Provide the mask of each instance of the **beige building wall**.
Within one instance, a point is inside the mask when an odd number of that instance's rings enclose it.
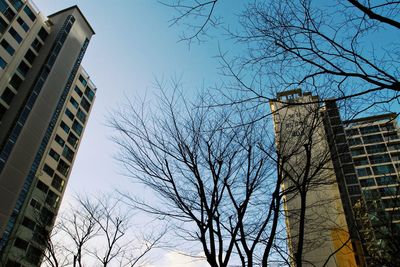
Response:
[[[326,266],[356,266],[355,258],[353,253],[335,174],[333,167],[319,106],[317,98],[309,94],[303,94],[299,89],[278,95],[278,100],[270,102],[273,114],[277,148],[282,157],[287,159],[283,166],[287,174],[282,186],[282,191],[286,192],[284,198],[284,208],[285,212],[289,247],[292,264],[294,265],[294,256],[296,252],[299,238],[299,219],[301,207],[301,197],[298,190],[302,185],[307,184],[306,194],[303,257],[303,266],[321,266],[327,262]],[[309,148],[307,152],[305,147]]]

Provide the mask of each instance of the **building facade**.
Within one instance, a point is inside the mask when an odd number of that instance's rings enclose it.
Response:
[[[310,185],[319,180],[314,187],[309,188],[307,197],[312,199],[324,192],[316,202],[308,201],[304,205],[306,212],[305,239],[315,243],[319,239],[326,241],[319,246],[311,249],[311,253],[307,253],[308,248],[306,243],[303,258],[304,263],[318,266],[323,259],[337,257],[329,266],[396,266],[396,258],[398,245],[395,236],[399,236],[400,191],[399,190],[400,148],[399,129],[396,124],[396,114],[385,114],[346,121],[341,120],[339,110],[335,102],[330,100],[322,101],[308,93],[304,93],[300,89],[279,94],[277,100],[271,102],[271,108],[274,113],[274,118],[277,147],[283,155],[294,158],[294,164],[289,163],[286,169],[289,173],[304,174],[304,165],[308,158],[302,150],[297,147],[297,154],[292,151],[292,147],[282,143],[291,143],[300,148],[310,143],[317,147],[310,151],[310,155],[316,153],[317,157],[310,156],[311,165],[324,164],[314,177],[310,177]],[[299,237],[291,233],[299,231],[298,218],[292,219],[293,215],[301,205],[301,194],[288,193],[284,204],[289,240],[289,248],[293,258],[296,252],[295,248]],[[336,241],[331,233],[336,226],[330,222],[335,220],[342,231],[342,239]],[[283,189],[293,186],[288,181],[283,184]],[[310,118],[316,118],[310,131]],[[325,218],[326,222],[319,221],[318,216]],[[343,240],[347,240],[345,244],[339,245]],[[314,151],[324,151],[322,154]],[[334,212],[341,213],[340,217]],[[310,227],[316,231],[309,231]],[[288,116],[291,112],[295,115]]]
[[[43,243],[50,231],[59,207],[95,96],[96,88],[83,68],[81,62],[94,31],[77,6],[70,7],[47,17],[42,16],[32,2],[19,0],[0,0],[0,215],[0,246],[2,263],[6,266],[39,266],[44,248]]]

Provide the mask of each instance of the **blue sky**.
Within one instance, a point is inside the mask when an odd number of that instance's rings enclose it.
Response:
[[[122,104],[126,103],[126,97],[136,100],[146,95],[151,98],[154,79],[169,79],[173,77],[182,77],[183,86],[189,94],[193,94],[203,86],[208,86],[218,82],[218,60],[214,57],[218,52],[218,45],[221,39],[212,38],[200,45],[194,44],[188,47],[187,43],[178,41],[183,29],[179,27],[170,27],[170,20],[174,14],[172,9],[166,7],[154,0],[120,0],[116,1],[102,0],[33,0],[45,17],[61,9],[77,4],[80,8],[96,32],[91,42],[84,58],[83,65],[98,89],[96,99],[69,181],[61,210],[65,209],[67,203],[71,196],[77,193],[95,194],[112,190],[116,188],[130,188],[132,192],[143,193],[143,189],[131,183],[125,176],[121,175],[122,170],[113,157],[117,152],[117,146],[109,139],[113,132],[106,124],[106,119],[110,111]],[[155,263],[156,266],[205,266],[199,263],[192,263],[184,256],[174,253],[165,254],[161,261]],[[223,1],[224,6],[220,8],[229,17],[238,12],[239,1],[232,6]]]

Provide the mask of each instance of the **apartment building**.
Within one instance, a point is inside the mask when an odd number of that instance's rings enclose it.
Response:
[[[82,60],[94,31],[78,7],[74,6],[45,17],[37,9],[32,2],[20,0],[0,0],[0,237],[1,264],[8,266],[38,266],[42,258],[43,243],[50,231],[55,219],[93,103],[95,96],[96,88],[81,65]]]
[[[311,159],[311,165],[321,162],[325,165],[312,179],[327,181],[309,189],[307,198],[312,198],[324,191],[323,196],[314,203],[306,202],[306,209],[316,213],[315,218],[307,210],[306,216],[307,220],[313,221],[320,216],[335,220],[333,205],[344,220],[340,222],[341,229],[347,232],[348,245],[343,244],[343,248],[347,247],[346,256],[355,260],[347,262],[339,259],[332,262],[332,266],[349,266],[350,262],[356,266],[381,266],[385,261],[393,263],[394,248],[393,231],[399,234],[400,218],[400,186],[399,182],[400,158],[400,148],[399,129],[396,123],[396,114],[390,113],[344,121],[341,120],[340,111],[335,101],[327,100],[323,101],[309,93],[304,93],[299,89],[278,94],[277,100],[271,102],[271,108],[274,113],[275,130],[278,146],[288,157],[301,158],[295,164],[291,164],[286,168],[289,173],[302,173],[302,169],[307,158],[302,150],[296,155],[291,151],[291,146],[282,147],[282,136],[288,135],[285,139],[299,147],[306,145],[305,138],[310,142],[330,158],[322,162],[321,153],[310,151],[318,156]],[[311,250],[315,253],[306,253],[303,257],[304,262],[318,265],[323,258],[327,259],[334,252],[340,256],[340,250],[334,250],[341,243],[325,237],[334,235],[328,234],[335,227],[325,227],[331,223],[327,222],[316,228],[320,235],[316,237],[308,229],[312,224],[305,224],[305,239],[315,240],[319,238],[327,241],[323,245]],[[298,225],[296,220],[291,219],[292,214],[298,209],[301,201],[300,196],[287,194],[284,205],[291,253],[294,256],[293,244],[297,243],[297,236],[290,233],[298,230]],[[309,132],[310,124],[309,119],[314,117],[314,128]],[[292,121],[297,116],[298,128],[294,127]],[[290,125],[290,127],[282,127],[282,122]],[[283,185],[283,189],[288,186],[286,181]],[[328,176],[324,173],[328,172],[333,176]],[[329,242],[334,243],[330,248]],[[288,116],[291,112],[295,115]]]

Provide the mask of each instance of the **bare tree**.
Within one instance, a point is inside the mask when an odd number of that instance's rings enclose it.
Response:
[[[155,231],[150,231],[147,235],[143,234],[139,239],[135,238],[139,235],[133,231],[131,213],[127,207],[119,200],[110,195],[96,197],[85,197],[77,198],[75,203],[67,213],[63,214],[56,224],[50,237],[46,239],[46,249],[43,261],[44,266],[58,267],[67,266],[85,266],[88,262],[97,264],[103,266],[122,266],[131,267],[135,266],[145,259],[145,257],[151,249],[159,247],[161,243],[161,239],[165,233],[165,230]]]
[[[333,200],[327,198],[326,187],[335,186],[331,176],[324,174],[328,168],[332,175],[333,170],[327,165],[330,161],[328,150],[315,150],[322,137],[316,138],[315,128],[321,129],[321,119],[318,108],[313,110],[305,119],[308,123],[300,123],[296,130],[301,131],[302,138],[293,145],[292,141],[279,139],[278,150],[271,130],[271,120],[254,120],[258,115],[244,112],[242,107],[237,109],[215,110],[206,105],[207,99],[201,97],[193,104],[188,103],[177,88],[179,84],[174,83],[172,97],[162,92],[159,106],[154,111],[148,108],[149,104],[143,105],[138,109],[131,102],[123,109],[113,115],[111,124],[119,133],[114,139],[121,149],[119,159],[126,169],[128,175],[152,189],[162,203],[149,203],[135,196],[124,194],[134,206],[162,219],[168,218],[175,222],[177,235],[187,241],[193,241],[199,244],[207,262],[212,266],[226,266],[236,264],[242,266],[267,266],[271,262],[279,260],[288,264],[294,261],[301,267],[304,260],[303,249],[309,252],[317,247],[310,247],[311,240],[304,241],[306,224],[313,224],[321,229],[321,218],[326,226],[329,219],[331,223],[329,227],[341,228],[341,223],[334,222],[339,211],[334,212],[327,203]],[[281,241],[284,235],[282,220],[282,199],[288,203],[299,196],[302,200],[298,205],[286,206],[285,213],[291,213],[293,225],[293,240],[300,240],[296,244],[296,254],[288,253]],[[341,247],[331,253],[334,255],[347,245],[348,240],[339,240]],[[316,201],[314,193],[321,189],[321,197]],[[306,196],[314,191],[313,201],[307,200]],[[291,148],[283,147],[285,142],[290,142]],[[322,207],[322,213],[317,214],[318,206]],[[160,89],[164,89],[165,84],[158,84]],[[328,263],[331,259],[322,259]],[[281,184],[287,185],[283,190]],[[322,234],[317,237],[322,240]],[[291,255],[297,255],[291,260]]]

